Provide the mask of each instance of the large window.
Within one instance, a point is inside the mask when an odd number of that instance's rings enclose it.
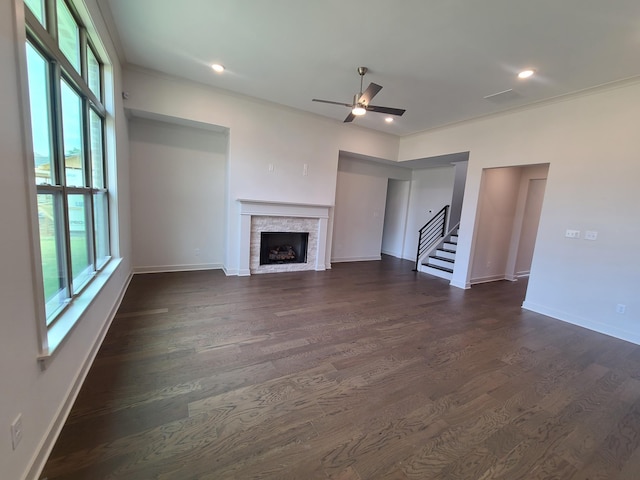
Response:
[[[110,258],[109,223],[109,209],[105,159],[105,128],[106,110],[103,104],[104,72],[103,65],[85,27],[80,20],[71,2],[64,0],[25,0],[26,40],[26,58],[37,204],[39,242],[42,265],[43,294],[47,328],[52,328],[65,310],[91,281]]]

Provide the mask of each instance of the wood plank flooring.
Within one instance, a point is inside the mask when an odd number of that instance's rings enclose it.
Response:
[[[134,480],[307,479],[366,480],[449,479],[640,479],[640,347],[520,309],[527,282],[482,284],[465,291],[447,286],[449,282],[411,271],[412,263],[387,257],[381,261],[334,265],[331,271],[225,277],[221,271],[136,275],[41,476],[49,480],[102,479]]]

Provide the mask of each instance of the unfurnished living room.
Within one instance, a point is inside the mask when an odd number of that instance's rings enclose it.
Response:
[[[640,4],[635,0],[590,1],[458,0],[238,1],[206,0],[8,0],[0,5],[1,150],[4,173],[0,178],[2,221],[0,351],[0,476],[9,480],[274,479],[637,479],[640,468],[640,192],[636,186],[640,177]]]

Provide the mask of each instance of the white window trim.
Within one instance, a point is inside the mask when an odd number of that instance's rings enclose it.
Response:
[[[114,97],[113,90],[114,84],[110,59],[83,3],[75,5],[86,29],[90,32],[94,47],[103,63],[103,85],[105,113],[105,123],[104,148],[105,164],[113,167],[107,173],[109,189],[110,214],[109,223],[111,257],[94,275],[94,279],[75,296],[58,316],[51,326],[47,326],[45,303],[38,217],[37,190],[34,167],[34,156],[30,112],[26,48],[27,41],[25,11],[26,7],[23,0],[14,0],[15,28],[16,43],[18,51],[16,60],[21,118],[23,129],[22,147],[25,154],[24,165],[26,172],[28,209],[30,214],[29,227],[35,318],[38,336],[38,353],[37,360],[43,369],[46,368],[112,276],[122,262],[122,258],[116,258],[118,225],[117,216],[117,203],[114,197],[116,176],[115,167],[115,124],[113,116]]]

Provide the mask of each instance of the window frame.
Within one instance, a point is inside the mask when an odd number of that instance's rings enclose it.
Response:
[[[24,89],[22,94],[24,117],[26,150],[31,209],[31,225],[33,252],[34,290],[40,346],[39,360],[46,362],[60,346],[114,271],[120,262],[113,260],[112,231],[114,227],[109,186],[109,162],[113,160],[107,140],[112,123],[104,102],[107,84],[113,85],[113,80],[107,77],[104,49],[99,50],[71,0],[62,0],[71,13],[79,31],[80,73],[58,47],[56,9],[58,0],[44,0],[46,29],[23,0],[16,0],[19,24],[25,26],[18,35],[19,44],[23,45],[19,62]],[[26,55],[27,44],[31,45],[46,62],[48,77],[49,121],[52,171],[49,183],[36,184],[35,165]],[[56,249],[56,254],[66,272],[63,289],[54,296],[65,295],[65,300],[56,305],[55,312],[48,315],[42,257],[38,199],[40,195],[51,195],[54,214],[53,223],[60,229],[63,246]],[[67,186],[65,161],[61,90],[63,81],[78,95],[81,138],[81,166],[83,170],[82,186]],[[78,285],[73,273],[69,203],[71,195],[82,195],[84,199],[84,234],[88,265],[82,272],[90,271]],[[92,133],[91,116],[92,112],[100,119],[101,181],[99,186],[94,186]],[[89,50],[98,64],[100,91],[96,93],[89,87]],[[95,199],[104,194],[106,219],[96,214]],[[106,255],[98,257],[98,234],[107,238],[101,238]]]

